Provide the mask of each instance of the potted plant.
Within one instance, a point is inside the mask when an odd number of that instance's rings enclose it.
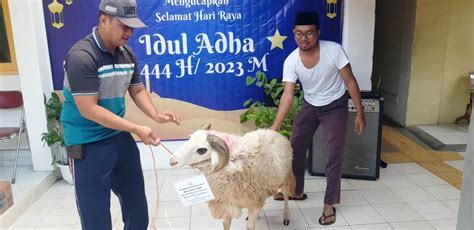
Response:
[[[42,133],[42,137],[41,140],[51,148],[52,152],[52,165],[53,165],[60,169],[61,174],[64,180],[71,184],[73,184],[72,175],[69,169],[69,161],[66,152],[64,144],[63,134],[63,130],[60,121],[60,116],[62,109],[62,103],[58,96],[55,92],[51,92],[51,96],[47,101],[45,96],[44,101],[46,109],[47,119],[47,132]]]
[[[256,128],[268,128],[272,125],[277,113],[277,106],[279,103],[284,87],[283,83],[278,83],[276,78],[269,81],[264,72],[257,72],[255,77],[249,76],[246,79],[246,86],[254,85],[259,88],[263,88],[265,96],[265,102],[257,101],[251,98],[244,102],[244,107],[249,107],[247,111],[241,115],[240,119],[241,123],[249,121],[254,121]],[[303,92],[299,90],[299,85],[297,85],[297,89],[294,96],[292,106],[281,127],[279,132],[289,138],[291,134],[293,121],[300,109],[303,103]]]

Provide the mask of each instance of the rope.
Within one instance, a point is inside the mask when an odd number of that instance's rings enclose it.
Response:
[[[154,229],[153,230],[157,229],[155,226],[156,221],[158,218],[159,204],[160,192],[158,178],[156,166],[156,163],[153,150],[151,146],[149,144],[149,147],[153,162],[153,169],[157,191],[157,198],[156,205],[153,212],[152,219],[150,227],[150,229]],[[164,145],[160,141],[160,146],[161,146],[171,155],[173,155],[173,153]]]

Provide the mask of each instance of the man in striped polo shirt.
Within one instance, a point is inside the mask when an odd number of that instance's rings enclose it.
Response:
[[[135,0],[102,0],[99,7],[100,12],[98,26],[93,29],[92,33],[79,41],[71,48],[64,61],[65,78],[64,83],[64,92],[65,100],[61,118],[68,155],[72,158],[71,163],[75,182],[76,200],[83,230],[95,229],[105,230],[112,229],[110,209],[110,193],[111,189],[118,197],[122,208],[122,216],[126,229],[143,230],[148,227],[148,215],[143,176],[138,148],[130,133],[136,134],[145,144],[157,146],[160,140],[149,127],[135,124],[124,119],[125,109],[125,95],[127,91],[138,107],[149,117],[158,123],[171,122],[179,124],[180,120],[175,113],[157,110],[141,81],[136,58],[132,50],[126,45],[135,28],[147,27],[137,16],[137,8]]]

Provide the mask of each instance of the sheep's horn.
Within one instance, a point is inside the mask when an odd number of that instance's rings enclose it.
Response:
[[[224,140],[215,135],[211,134],[207,135],[207,140],[212,148],[218,153],[219,158],[219,162],[215,169],[214,168],[214,172],[218,171],[227,165],[229,161],[229,150],[227,145]]]
[[[210,130],[211,126],[212,125],[208,123],[206,124],[202,124],[200,128],[202,130]]]

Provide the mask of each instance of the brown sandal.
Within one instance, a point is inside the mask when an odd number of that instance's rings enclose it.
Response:
[[[336,217],[336,209],[337,208],[333,207],[333,213],[329,215],[326,216],[323,210],[322,216],[321,216],[318,221],[320,225],[331,225],[335,223],[336,222],[336,218],[333,219],[335,220],[333,221],[326,222],[326,219],[334,216],[335,217]],[[324,217],[324,223],[322,220]]]

